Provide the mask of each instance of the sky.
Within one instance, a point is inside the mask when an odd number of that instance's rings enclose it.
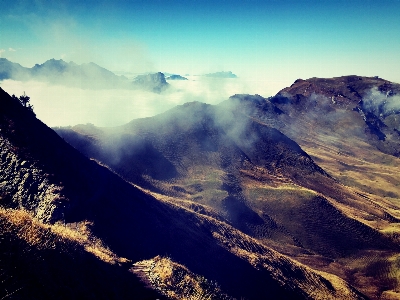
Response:
[[[330,77],[346,75],[377,76],[400,84],[400,0],[349,0],[345,1],[303,0],[167,0],[95,0],[82,1],[78,0],[52,1],[48,0],[0,0],[0,56],[27,67],[42,63],[51,58],[73,61],[79,64],[93,62],[118,74],[134,74],[159,71],[184,75],[196,75],[221,71],[231,71],[246,81],[246,90],[261,94],[268,90],[272,94],[291,84],[298,78]]]
[[[247,0],[143,0],[110,1],[106,0],[87,1],[73,0],[60,1],[38,0],[1,0],[0,23],[0,55],[29,68],[52,58],[81,63],[94,62],[114,72],[127,72],[138,73],[150,71],[159,71],[182,74],[198,74],[221,71],[233,71],[237,76],[291,79],[317,77],[329,77],[353,74],[371,76],[377,75],[386,79],[400,82],[400,33],[400,0],[327,1]]]

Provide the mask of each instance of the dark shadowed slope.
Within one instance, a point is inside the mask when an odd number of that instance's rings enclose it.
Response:
[[[110,250],[103,247],[99,241],[88,240],[85,235],[62,225],[44,225],[22,210],[6,209],[0,208],[0,296],[4,299],[125,299],[130,295],[134,295],[141,299],[163,299],[162,295],[145,286],[141,280],[128,270],[131,264],[129,260],[116,257]]]
[[[209,215],[199,214],[168,201],[160,201],[123,180],[109,170],[86,158],[66,143],[53,131],[39,121],[6,93],[0,90],[1,168],[1,206],[9,208],[1,211],[1,235],[15,250],[0,252],[0,259],[6,279],[13,278],[2,290],[20,292],[20,283],[26,289],[25,293],[40,294],[41,287],[49,291],[39,298],[50,298],[63,292],[70,285],[75,297],[104,298],[140,298],[151,293],[144,288],[148,285],[174,300],[167,292],[172,287],[165,287],[166,283],[152,280],[158,272],[143,268],[144,260],[163,265],[172,272],[167,277],[179,281],[180,270],[186,270],[194,289],[204,293],[213,288],[218,294],[219,288],[204,286],[204,278],[218,282],[222,291],[236,298],[244,297],[248,299],[270,298],[279,299],[298,299],[323,297],[329,299],[359,299],[363,297],[342,280],[330,274],[316,272],[261,244],[256,240]],[[80,286],[71,275],[79,269],[79,265],[91,267]],[[105,283],[113,275],[122,279],[117,286],[110,287],[112,282]],[[129,271],[139,275],[142,280],[141,285]],[[110,269],[110,275],[101,276],[101,270]],[[158,255],[169,255],[168,259],[159,261]],[[63,277],[57,277],[60,267],[64,269]],[[16,253],[24,254],[23,259],[16,260]],[[93,281],[102,285],[97,291]],[[178,289],[176,293],[181,296],[185,292]],[[78,263],[67,263],[72,259]],[[90,277],[91,271],[97,273]],[[132,279],[132,287],[128,284]]]

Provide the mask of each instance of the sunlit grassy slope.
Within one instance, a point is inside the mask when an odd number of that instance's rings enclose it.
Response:
[[[398,128],[398,113],[393,105],[390,111],[384,108],[391,101],[398,101],[387,97],[387,95],[399,93],[399,85],[375,78],[350,77],[344,78],[299,80],[291,86],[281,91],[279,95],[288,97],[292,104],[277,104],[283,110],[290,111],[293,122],[281,126],[281,130],[296,141],[316,162],[342,185],[344,192],[355,196],[345,196],[352,201],[343,201],[337,206],[344,213],[389,237],[398,244],[400,208],[400,182],[397,175],[400,169],[400,159],[395,156],[398,151],[396,132]],[[324,262],[320,266],[342,276],[373,298],[397,299],[399,280],[398,272],[399,266],[396,261],[398,250],[383,252],[366,250],[355,252],[348,258],[340,259],[334,262]],[[377,106],[365,106],[371,96]],[[382,139],[382,134],[387,136]]]

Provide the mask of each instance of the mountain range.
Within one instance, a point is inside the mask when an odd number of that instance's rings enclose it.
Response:
[[[87,63],[79,65],[73,62],[67,63],[61,59],[59,60],[52,59],[48,60],[42,64],[37,64],[31,68],[26,68],[16,63],[14,63],[4,58],[0,58],[0,80],[10,79],[22,81],[31,80],[44,81],[52,84],[56,84],[88,89],[139,89],[146,90],[158,93],[166,89],[169,85],[165,80],[164,74],[159,72],[154,74],[139,75],[132,82],[124,76],[119,76],[108,70],[94,63]]]
[[[400,111],[398,98],[400,85],[375,77],[344,76],[326,79],[320,78],[300,79],[268,99],[258,95],[235,95],[217,105],[190,102],[153,117],[133,120],[123,126],[108,128],[87,125],[50,129],[5,92],[0,90],[0,130],[1,145],[0,164],[1,246],[4,250],[0,256],[4,297],[11,293],[20,298],[79,298],[200,299],[394,299],[398,296],[400,193],[397,174],[400,167],[399,154]]]

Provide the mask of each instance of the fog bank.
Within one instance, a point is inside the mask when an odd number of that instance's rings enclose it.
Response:
[[[5,80],[0,82],[0,87],[10,94],[21,95],[25,92],[31,99],[31,103],[38,118],[51,127],[91,123],[97,126],[118,126],[137,118],[150,117],[163,112],[177,105],[193,101],[198,101],[210,104],[217,104],[227,99],[232,95],[245,93],[252,94],[259,94],[265,97],[271,96],[284,86],[279,87],[280,83],[265,81],[259,78],[238,78],[232,79],[210,78],[199,76],[186,76],[190,80],[180,81],[170,81],[170,88],[159,94],[146,91],[122,89],[105,89],[97,90],[83,89],[36,81],[25,81]]]

